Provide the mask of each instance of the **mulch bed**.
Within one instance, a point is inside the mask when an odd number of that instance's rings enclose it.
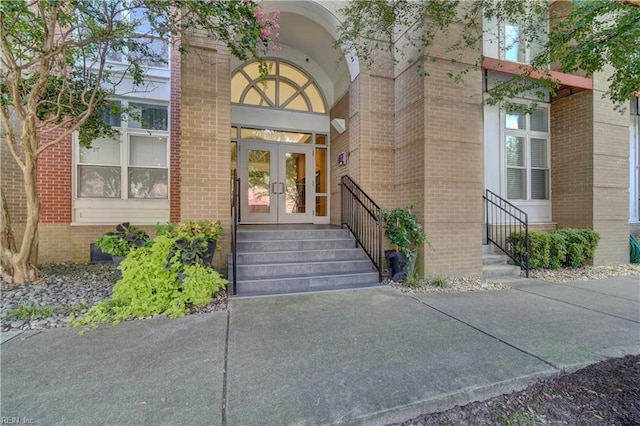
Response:
[[[608,360],[589,366],[570,374],[544,380],[521,391],[480,402],[476,402],[439,413],[426,414],[397,425],[531,425],[640,425],[640,355],[628,355],[624,357]]]

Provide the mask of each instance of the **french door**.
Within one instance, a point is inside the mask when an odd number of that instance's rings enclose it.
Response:
[[[240,180],[241,206],[241,223],[312,223],[315,194],[313,147],[296,144],[244,140],[238,143],[238,167]]]

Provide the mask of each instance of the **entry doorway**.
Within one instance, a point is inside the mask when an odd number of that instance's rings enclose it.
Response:
[[[238,142],[238,170],[240,181],[240,200],[243,223],[314,223],[315,182],[314,147],[306,145],[261,141],[245,141]]]

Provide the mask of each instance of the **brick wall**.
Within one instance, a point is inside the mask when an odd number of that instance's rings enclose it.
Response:
[[[0,134],[0,183],[7,201],[10,216],[13,224],[26,223],[26,199],[23,183],[23,176],[22,171],[16,162],[9,148],[5,135],[4,126]],[[16,125],[19,123],[15,123],[14,130],[18,139],[20,135],[20,128]]]
[[[483,174],[482,71],[469,71],[463,83],[455,83],[447,74],[462,71],[475,61],[479,48],[450,53],[441,47],[446,45],[444,40],[436,40],[427,53],[435,59],[425,65],[430,76],[423,78],[419,76],[415,64],[402,69],[396,68],[395,98],[396,102],[395,145],[396,170],[395,175],[396,194],[395,201],[397,206],[416,205],[416,212],[426,231],[431,246],[425,246],[417,261],[426,275],[438,273],[450,276],[479,276],[482,272],[482,206]],[[462,29],[454,25],[451,29],[452,37]]]
[[[181,40],[189,49],[189,53],[183,55],[181,63],[181,124],[180,159],[181,181],[180,216],[182,220],[215,219],[220,220],[226,232],[216,251],[214,262],[217,267],[223,268],[226,264],[229,242],[231,190],[230,179],[231,158],[230,143],[231,110],[230,103],[230,54],[208,38],[192,35]]]
[[[599,73],[594,76],[593,107],[593,155],[594,159],[593,166],[594,186],[593,229],[599,233],[601,238],[594,257],[594,265],[605,265],[629,262],[629,244],[628,240],[629,228],[629,120],[628,110],[623,113],[614,110],[614,106],[608,99],[602,98],[608,86],[607,73]]]
[[[330,112],[330,118],[341,118],[346,120],[347,126],[347,130],[340,135],[332,126],[330,132],[330,157],[329,161],[330,167],[330,222],[333,224],[340,224],[341,216],[341,192],[340,181],[342,176],[349,173],[350,159],[345,166],[339,165],[337,161],[338,154],[342,152],[349,153],[349,136],[353,131],[353,127],[356,120],[351,118],[349,108],[350,100],[349,93],[346,93],[333,107]]]
[[[628,160],[629,150],[628,116],[614,111],[611,103],[602,97],[606,83],[604,76],[599,75],[594,78],[594,90],[582,92],[553,102],[551,108],[552,152],[552,194],[553,216],[559,227],[592,228],[600,234],[601,239],[593,260],[594,265],[627,263],[629,258],[628,235],[629,231],[628,214],[629,196],[628,192],[629,174]]]
[[[170,192],[169,196],[170,200],[170,222],[176,222],[180,221],[181,191],[180,151],[181,135],[181,75],[182,70],[181,65],[180,41],[175,39],[171,53],[171,71],[170,116]]]
[[[553,102],[551,106],[551,172],[552,216],[559,228],[568,227],[592,227],[593,219],[593,113],[592,103],[594,94],[590,91],[584,91],[569,97]]]
[[[41,202],[41,224],[52,223],[69,225],[71,221],[72,209],[72,153],[71,136],[69,135],[60,143],[44,151],[39,158],[38,167],[37,186]],[[60,136],[63,132],[62,130],[44,134],[41,139],[41,143],[46,143]]]

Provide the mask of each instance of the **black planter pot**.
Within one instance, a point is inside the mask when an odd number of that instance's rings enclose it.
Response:
[[[401,252],[391,250],[387,250],[389,251],[385,251],[385,256],[387,261],[388,271],[388,277],[395,282],[403,282],[407,273],[407,263],[404,258]]]
[[[208,247],[206,256],[203,258],[203,262],[205,265],[212,266],[212,261],[216,246],[216,241],[211,241],[213,242],[208,242]]]
[[[125,259],[126,256],[113,256],[112,254],[112,260],[115,267],[117,268],[121,262]]]

